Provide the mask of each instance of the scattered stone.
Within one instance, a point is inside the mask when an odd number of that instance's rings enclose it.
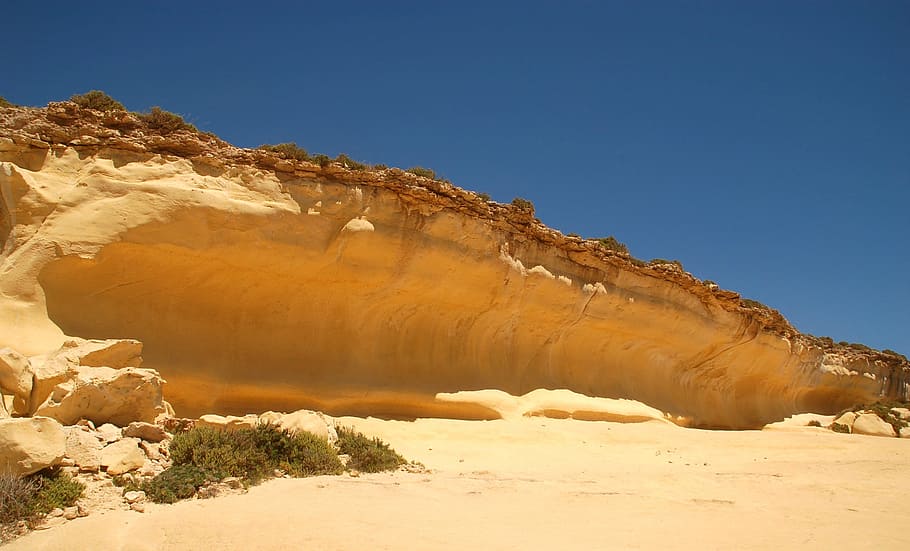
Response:
[[[910,408],[905,408],[902,407],[898,408],[892,408],[891,410],[893,414],[902,420],[910,421]]]
[[[910,427],[902,427],[900,431],[900,438],[910,438]]]
[[[49,517],[45,517],[44,521],[34,527],[35,530],[44,530],[63,525],[68,521],[62,516],[56,517],[51,517],[47,516]]]
[[[153,461],[158,461],[163,460],[164,456],[161,451],[161,448],[159,444],[147,442],[143,440],[139,445],[143,450],[148,458]]]
[[[50,466],[58,465],[65,455],[65,435],[62,426],[55,420],[43,417],[13,418],[0,419],[0,465],[17,475],[29,475]]]
[[[101,451],[103,446],[95,434],[86,430],[83,427],[76,426],[72,427],[64,427],[64,431],[66,436],[66,458],[72,460],[74,464],[79,466],[80,470],[88,472],[96,472],[100,469],[101,463]]]
[[[67,520],[72,520],[80,516],[79,513],[79,508],[76,506],[72,506],[64,509],[63,512],[63,517]]]
[[[337,441],[337,433],[332,420],[321,413],[308,410],[299,410],[282,416],[278,424],[281,428],[286,429],[293,433],[304,431],[313,433],[325,439],[330,443]]]
[[[139,440],[135,438],[126,438],[107,446],[102,450],[101,457],[101,466],[104,467],[109,475],[120,475],[142,467],[146,459],[144,452],[139,447]]]
[[[141,491],[127,491],[123,497],[127,503],[131,504],[146,500],[146,496],[145,492]]]
[[[105,423],[97,428],[97,435],[104,443],[111,443],[121,439],[122,437],[122,429],[110,423]]]
[[[222,479],[221,483],[227,485],[231,489],[237,490],[244,489],[244,487],[242,479],[238,477],[227,477]]]
[[[160,442],[169,436],[163,428],[157,425],[144,422],[138,421],[131,423],[123,429],[123,436],[130,437],[135,437],[150,442]]]
[[[145,511],[145,504],[142,502],[138,502],[130,504],[130,509],[137,512],[142,513],[146,512]]]
[[[83,418],[79,420],[76,424],[76,425],[80,426],[84,426],[88,428],[93,431],[96,429],[95,424],[91,421]]]
[[[852,427],[853,434],[861,434],[875,436],[895,437],[895,433],[893,427],[874,413],[860,413],[857,417]]]

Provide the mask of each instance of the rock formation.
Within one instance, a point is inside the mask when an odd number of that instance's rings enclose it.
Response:
[[[128,338],[143,342],[145,364],[168,379],[167,397],[182,415],[311,408],[339,414],[497,418],[498,412],[479,403],[437,398],[462,391],[494,389],[518,396],[540,388],[564,389],[594,397],[634,399],[702,426],[755,427],[800,411],[831,412],[884,397],[907,400],[910,368],[902,355],[844,346],[798,333],[778,312],[746,301],[667,264],[646,265],[594,242],[564,235],[541,224],[529,210],[488,201],[471,192],[395,169],[368,171],[292,160],[272,152],[236,148],[210,135],[187,130],[163,133],[126,111],[101,113],[61,101],[44,108],[0,108],[0,344],[33,358],[57,349],[72,336],[97,339]],[[24,376],[20,359],[0,360],[12,364],[0,382],[8,409],[43,412],[60,411],[67,396],[91,394],[98,385],[86,381],[64,388]],[[139,352],[125,347],[81,360],[122,372]],[[110,371],[90,378],[115,387]]]

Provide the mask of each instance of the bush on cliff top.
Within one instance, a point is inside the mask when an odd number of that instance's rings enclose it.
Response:
[[[11,107],[15,107],[15,105],[10,102],[4,98],[5,97],[0,96],[0,108]]]
[[[272,145],[268,144],[261,145],[259,149],[276,153],[285,158],[301,161],[307,161],[311,160],[309,153],[304,149],[300,147],[294,142],[289,142]]]
[[[119,102],[100,90],[92,90],[84,94],[78,94],[71,96],[70,100],[83,108],[92,109],[100,111],[112,111],[116,110],[125,111],[124,105]]]
[[[629,250],[626,245],[618,241],[613,235],[603,238],[596,238],[595,241],[599,243],[605,249],[625,254],[629,254]]]
[[[148,125],[151,129],[156,130],[162,134],[169,134],[176,131],[185,130],[198,132],[198,129],[193,125],[185,121],[182,116],[162,109],[155,105],[148,113],[143,113],[139,114],[139,118]]]

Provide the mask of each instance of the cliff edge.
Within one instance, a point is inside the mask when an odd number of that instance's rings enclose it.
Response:
[[[191,128],[163,128],[127,111],[97,111],[60,101],[43,108],[0,107],[0,344],[33,356],[57,349],[67,337],[140,339],[146,364],[167,379],[166,396],[180,415],[313,408],[336,414],[485,419],[499,416],[484,405],[438,399],[444,393],[492,389],[518,396],[540,388],[565,389],[591,396],[634,399],[704,427],[754,428],[798,412],[832,413],[857,403],[910,398],[910,365],[905,357],[801,334],[777,312],[701,281],[672,264],[645,264],[597,242],[564,235],[541,224],[529,209],[492,202],[470,191],[396,169],[357,170],[338,163],[298,161],[275,152],[239,148]]]

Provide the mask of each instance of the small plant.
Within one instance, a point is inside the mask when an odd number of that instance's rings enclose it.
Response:
[[[812,420],[808,422],[807,426],[814,427],[821,427],[821,425],[820,421],[816,420]]]
[[[306,161],[310,160],[310,156],[306,150],[300,147],[294,142],[290,142],[273,145],[265,144],[259,147],[259,149],[276,153],[285,158],[301,161]]]
[[[15,105],[10,102],[4,98],[5,97],[0,96],[0,108],[16,107],[15,106]]]
[[[125,111],[125,106],[102,91],[98,90],[92,90],[84,94],[79,94],[71,96],[70,100],[78,105],[82,108],[91,109],[99,111]]]
[[[837,423],[832,423],[830,428],[833,432],[849,434],[851,432],[849,426],[845,424]]]
[[[315,154],[311,159],[312,162],[322,167],[326,167],[332,162],[331,158],[324,154]]]
[[[885,354],[896,356],[904,360],[905,361],[907,361],[907,357],[904,355],[893,350],[889,349],[885,349],[881,351]]]
[[[152,479],[141,484],[140,489],[145,492],[149,499],[156,503],[173,503],[181,499],[191,498],[199,488],[206,483],[217,479],[210,472],[191,464],[183,465],[173,465]]]
[[[374,170],[380,171],[382,170],[386,170],[390,167],[384,164],[379,163],[381,164],[376,164],[371,167]]]
[[[173,132],[184,130],[198,132],[198,129],[193,125],[185,121],[180,115],[164,110],[157,106],[153,106],[148,113],[139,114],[139,118],[144,122],[152,129],[164,134],[169,134]]]
[[[482,201],[485,202],[490,202],[492,199],[490,195],[486,193],[477,193],[478,198]]]
[[[58,470],[47,469],[33,475],[24,477],[5,472],[0,475],[0,535],[14,528],[19,521],[31,523],[56,508],[64,508],[74,505],[85,489],[83,484],[73,479],[69,475]]]
[[[335,159],[335,161],[344,167],[353,170],[367,170],[367,165],[361,162],[355,161],[345,154],[341,152]]]
[[[259,424],[255,428],[230,431],[221,431],[206,427],[197,428],[175,435],[170,445],[171,458],[174,465],[193,465],[219,479],[230,476],[242,478],[252,483],[256,483],[269,476],[278,468],[294,476],[310,476],[324,474],[340,474],[342,467],[332,447],[324,440],[310,433],[300,432],[295,434],[271,424]]]
[[[405,171],[415,175],[432,179],[436,179],[436,175],[434,171],[430,169],[417,166],[409,168]]]
[[[355,430],[351,427],[338,427],[338,440],[337,445],[341,453],[350,455],[349,467],[365,472],[378,472],[395,469],[407,461],[386,443],[376,437],[370,438]]]
[[[648,262],[648,265],[654,266],[655,265],[672,265],[677,267],[682,270],[683,266],[681,262],[677,260],[671,260],[660,258],[654,258]]]
[[[750,308],[766,310],[770,310],[772,309],[760,302],[755,300],[746,298],[741,298],[741,304],[743,307]]]
[[[535,208],[532,202],[526,199],[519,197],[515,197],[511,202],[511,204],[521,210],[529,213],[533,216]]]
[[[598,243],[604,248],[608,250],[617,252],[625,254],[629,254],[629,250],[626,245],[618,241],[613,235],[603,238],[595,238],[594,240]]]

